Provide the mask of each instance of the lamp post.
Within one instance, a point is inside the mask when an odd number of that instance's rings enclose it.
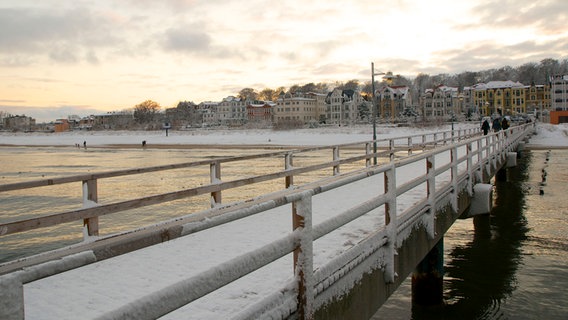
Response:
[[[375,98],[375,87],[374,82],[375,84],[374,76],[377,75],[382,75],[386,74],[383,72],[375,73],[374,70],[374,64],[375,63],[371,62],[371,66],[372,88],[372,102],[373,106],[372,110],[373,114],[372,116],[373,134],[373,139],[374,165],[378,164],[377,163],[377,159],[376,155],[377,151],[376,132],[376,124],[377,108]]]

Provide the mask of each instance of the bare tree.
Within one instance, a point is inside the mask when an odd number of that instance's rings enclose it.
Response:
[[[161,106],[156,102],[151,100],[147,100],[139,104],[134,107],[134,117],[135,121],[142,124],[145,123],[149,123],[154,121],[161,108]]]
[[[243,100],[248,100],[253,101],[258,100],[258,93],[252,88],[244,88],[238,93],[238,97]]]

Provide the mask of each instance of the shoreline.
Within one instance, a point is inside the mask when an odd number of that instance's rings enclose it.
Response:
[[[0,144],[0,148],[22,147],[31,148],[68,148],[81,150],[88,149],[260,149],[273,150],[294,149],[310,147],[313,146],[287,145],[250,144],[150,144],[146,144],[146,146],[142,146],[139,144],[103,144],[92,145],[85,148],[82,146],[78,147],[70,145],[64,145],[46,144],[40,145],[36,144],[32,145],[26,144]]]
[[[285,150],[307,148],[316,146],[297,145],[257,144],[166,144],[161,143],[157,144],[147,144],[143,146],[140,144],[100,144],[88,146],[86,149],[204,149],[208,150],[213,149],[253,149],[276,150]],[[67,148],[84,150],[82,146],[78,147],[70,145],[50,144],[0,144],[0,148],[22,147],[31,148]],[[548,145],[530,144],[531,143],[525,145],[525,150],[545,150],[549,149],[554,150],[567,150],[568,146],[558,146]]]

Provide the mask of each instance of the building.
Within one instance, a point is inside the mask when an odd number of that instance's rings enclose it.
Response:
[[[95,115],[93,117],[92,127],[95,129],[99,129],[122,130],[129,129],[133,127],[135,123],[133,112],[127,111],[122,111],[118,112],[109,112],[105,114]]]
[[[461,96],[457,87],[450,87],[443,85],[441,85],[433,89],[426,89],[420,98],[420,103],[422,114],[424,120],[431,120],[435,119],[440,120],[446,120],[453,118],[460,117],[463,113],[460,101]]]
[[[568,75],[557,75],[552,77],[551,82],[551,111],[564,111],[568,110]]]
[[[4,130],[18,131],[29,131],[34,130],[36,124],[36,120],[30,117],[23,115],[16,115],[14,116],[7,116],[2,119],[3,125]]]
[[[326,112],[325,95],[314,93],[297,93],[293,94],[289,93],[281,93],[273,108],[272,117],[272,122],[275,124],[282,124],[286,123],[291,124],[307,124],[311,122],[323,122],[327,121]]]
[[[535,85],[533,82],[530,86],[526,86],[525,91],[526,95],[525,99],[526,103],[526,114],[535,114],[543,110],[551,110],[551,92],[549,84],[539,85]]]
[[[412,99],[409,87],[405,86],[392,86],[385,86],[379,89],[377,95],[379,99],[378,104],[379,117],[384,120],[392,121],[401,116],[406,109],[412,107]]]
[[[248,122],[262,125],[267,126],[272,123],[272,110],[275,105],[271,103],[259,101],[252,102],[254,103],[249,103],[246,107],[248,118]]]
[[[215,126],[220,124],[220,120],[218,110],[219,102],[205,101],[198,104],[198,110],[201,115],[202,121],[201,125],[206,127],[209,126]]]
[[[223,99],[218,105],[217,110],[219,114],[219,122],[221,125],[234,126],[240,126],[244,124],[248,121],[248,112],[247,108],[248,102],[235,96],[230,96]]]
[[[61,132],[70,131],[71,127],[71,124],[69,120],[67,119],[56,119],[56,120],[53,127],[55,132]]]
[[[519,82],[508,81],[491,81],[486,84],[482,83],[477,84],[469,88],[471,91],[470,96],[473,97],[473,105],[477,114],[482,116],[503,115],[514,115],[526,113],[526,86]]]
[[[349,89],[345,90],[337,88],[327,95],[326,101],[327,105],[326,112],[327,123],[342,125],[352,125],[360,120],[359,111],[359,107],[365,102],[360,92]]]

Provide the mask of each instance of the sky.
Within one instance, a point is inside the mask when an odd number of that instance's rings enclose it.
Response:
[[[164,108],[175,107],[179,101],[219,101],[248,87],[258,90],[321,82],[370,81],[372,61],[377,73],[390,71],[411,78],[420,73],[435,74],[482,70],[539,61],[545,58],[564,59],[568,50],[568,30],[565,26],[568,4],[565,0],[537,1],[532,0],[498,1],[407,0],[385,2],[362,0],[348,2],[331,0],[297,1],[162,0],[76,0],[0,0],[0,111],[31,116],[40,121],[64,118],[71,114],[86,115],[128,109],[146,100],[154,100]]]

